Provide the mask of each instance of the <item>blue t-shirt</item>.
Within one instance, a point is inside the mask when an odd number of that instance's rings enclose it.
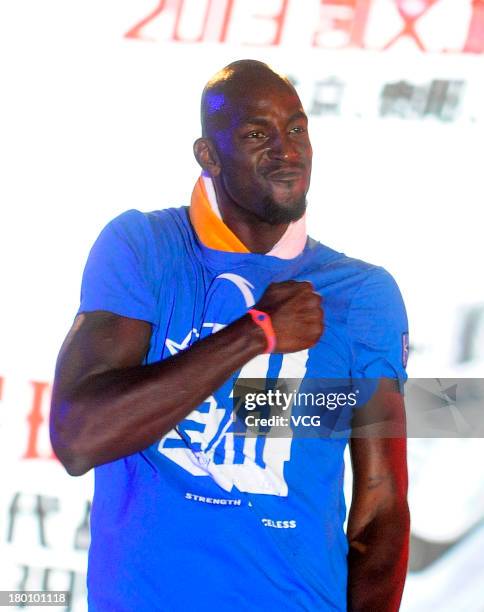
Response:
[[[343,493],[343,457],[352,411],[339,413],[343,423],[331,424],[343,434],[331,438],[296,436],[235,436],[232,415],[232,378],[162,439],[145,450],[95,468],[95,491],[92,509],[88,577],[89,610],[102,612],[220,610],[346,610],[347,541],[343,528],[346,512]],[[146,364],[166,359],[237,319],[258,301],[271,281],[309,280],[324,298],[325,332],[313,348],[295,353],[258,356],[236,373],[236,378],[295,379],[303,386],[320,379],[354,379],[384,376],[405,380],[404,359],[407,323],[403,301],[393,278],[383,269],[343,255],[309,238],[303,252],[290,261],[262,254],[220,252],[201,245],[190,224],[187,207],[147,213],[130,210],[109,223],[92,248],[83,277],[80,312],[103,310],[152,323],[152,335]]]

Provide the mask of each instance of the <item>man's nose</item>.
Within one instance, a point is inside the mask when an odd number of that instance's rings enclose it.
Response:
[[[286,161],[299,158],[299,152],[296,147],[295,144],[287,134],[277,134],[272,140],[270,148],[268,153],[271,158]]]

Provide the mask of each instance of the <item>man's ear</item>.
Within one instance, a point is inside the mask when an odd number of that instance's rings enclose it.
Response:
[[[217,177],[221,171],[221,165],[219,157],[212,141],[207,138],[199,138],[194,142],[193,149],[195,157],[197,161],[204,171],[208,173],[212,178]]]

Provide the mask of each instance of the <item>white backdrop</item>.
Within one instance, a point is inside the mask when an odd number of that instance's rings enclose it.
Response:
[[[465,44],[471,17],[471,0],[441,0],[417,23],[417,31],[429,52],[421,53],[413,39],[404,36],[387,51],[377,50],[402,29],[403,22],[392,0],[347,2],[348,7],[310,0],[289,1],[283,22],[259,17],[280,12],[282,1],[234,2],[225,41],[216,42],[228,0],[215,0],[204,42],[170,42],[176,7],[182,8],[179,36],[192,39],[198,32],[204,0],[159,2],[149,1],[4,0],[0,6],[0,158],[0,249],[2,298],[0,309],[0,455],[2,466],[0,505],[0,589],[41,587],[47,573],[49,588],[67,587],[73,578],[76,610],[82,610],[86,503],[91,493],[92,475],[71,479],[51,456],[47,426],[50,383],[58,350],[77,310],[81,272],[91,244],[107,220],[129,208],[149,210],[187,203],[198,172],[190,147],[199,133],[199,96],[204,83],[215,71],[232,60],[248,56],[266,61],[295,78],[308,111],[315,158],[309,202],[309,228],[311,235],[332,247],[386,267],[397,279],[407,304],[413,350],[409,365],[410,376],[463,375],[455,361],[460,312],[484,301],[480,222],[484,89],[482,55],[457,53]],[[434,116],[380,117],[383,86],[403,80],[423,88],[434,79],[464,81],[459,103],[446,120]],[[339,113],[317,114],[318,83],[334,77],[344,83]],[[417,572],[409,582],[412,593],[405,610],[426,610],[436,582]],[[365,50],[348,46],[357,29],[347,26],[355,10],[369,5],[362,38]],[[465,458],[473,495],[482,494],[477,461],[483,447],[479,439],[473,456]],[[139,39],[124,36],[158,7],[161,12],[138,29]],[[482,612],[463,585],[460,600],[471,602],[463,610]],[[39,507],[44,513],[44,542],[40,530]],[[473,563],[473,571],[484,577],[484,568]],[[445,606],[442,594],[438,610],[458,610]],[[280,27],[280,43],[270,45]],[[318,48],[310,43],[318,30]],[[453,579],[458,593],[462,579]]]

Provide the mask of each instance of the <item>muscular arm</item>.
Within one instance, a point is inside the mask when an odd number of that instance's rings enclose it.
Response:
[[[80,475],[96,465],[125,456],[146,448],[170,430],[219,386],[238,368],[265,349],[265,340],[259,329],[246,318],[197,343],[187,350],[163,361],[148,365],[140,365],[148,349],[151,332],[150,324],[104,312],[94,312],[78,316],[61,350],[58,361],[51,413],[51,438],[55,452],[71,474]]]
[[[351,439],[351,457],[353,469],[353,497],[349,516],[347,534],[349,542],[348,565],[348,612],[396,612],[399,608],[407,569],[409,528],[409,514],[407,502],[407,477],[405,423],[403,398],[394,387],[392,381],[383,379],[377,392],[371,402],[355,418],[353,427],[358,436]],[[400,437],[382,437],[391,435]]]
[[[220,331],[200,341],[177,355],[151,365],[141,365],[149,346],[151,327],[149,323],[100,311],[78,315],[62,347],[57,364],[51,411],[51,440],[55,452],[71,475],[81,475],[93,467],[145,449],[168,432],[217,389],[234,372],[266,348],[266,340],[263,331],[246,315]],[[257,307],[271,314],[277,339],[276,349],[281,352],[290,352],[312,346],[322,333],[322,313],[319,296],[314,295],[310,283],[289,282],[270,285]]]

